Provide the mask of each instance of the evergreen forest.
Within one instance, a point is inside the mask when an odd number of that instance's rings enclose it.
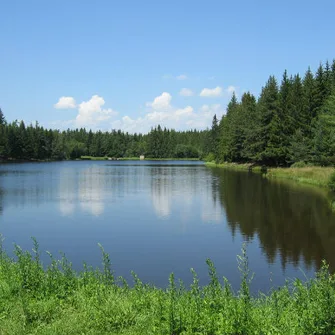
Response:
[[[227,108],[226,114],[220,119],[214,116],[211,129],[201,130],[177,131],[156,126],[147,134],[130,134],[117,129],[105,132],[82,129],[69,129],[65,131],[44,128],[37,123],[33,125],[27,125],[22,121],[7,122],[2,111],[0,109],[0,159],[49,160],[75,159],[87,155],[95,157],[109,156],[122,158],[144,155],[148,158],[196,158],[219,162],[251,163],[272,166],[289,166],[295,163],[312,163],[316,165],[330,166],[335,164],[335,60],[320,65],[314,74],[309,67],[302,78],[299,74],[289,75],[286,70],[279,82],[274,76],[270,76],[257,98],[249,92],[243,93],[239,100],[234,92]]]

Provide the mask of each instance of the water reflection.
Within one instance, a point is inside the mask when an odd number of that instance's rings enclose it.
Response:
[[[222,205],[225,209],[229,226],[234,235],[238,229],[247,239],[251,240],[257,235],[259,239],[261,246],[267,256],[268,262],[273,263],[278,253],[280,257],[281,263],[284,269],[289,262],[297,266],[302,259],[307,268],[315,266],[320,267],[322,259],[326,259],[330,263],[331,269],[335,271],[335,214],[331,211],[327,198],[318,194],[309,189],[276,181],[271,181],[254,174],[230,171],[223,171],[219,169],[212,169],[212,175],[219,178],[219,183],[213,189],[213,198],[219,197]]]
[[[40,206],[51,199],[54,195],[55,191],[50,182],[52,178],[52,172],[44,173],[40,168],[32,168],[28,165],[23,166],[23,164],[5,164],[0,166],[1,194],[0,196],[3,200],[2,211],[8,207],[18,207],[23,208],[27,202],[33,202],[33,205]]]
[[[63,216],[69,216],[73,214],[75,210],[76,192],[76,179],[75,170],[68,168],[64,168],[60,170],[59,193],[59,210]]]
[[[172,174],[172,170],[167,168],[161,167],[150,167],[151,177],[151,195],[153,206],[157,216],[160,218],[165,218],[169,216],[171,212],[171,204],[172,186],[173,188],[172,181],[173,183]]]
[[[101,215],[104,211],[104,188],[105,184],[104,179],[102,174],[99,174],[99,168],[94,166],[81,171],[79,178],[79,185],[78,189],[80,205],[83,210],[88,212],[95,216]]]
[[[61,250],[69,254],[71,260],[81,269],[82,259],[95,266],[102,263],[96,245],[99,241],[112,256],[113,262],[120,275],[129,274],[132,269],[145,280],[151,281],[160,286],[165,286],[169,273],[174,271],[179,278],[192,280],[188,269],[193,266],[199,273],[199,278],[207,278],[206,258],[212,258],[221,274],[229,277],[234,284],[239,283],[240,276],[236,269],[235,255],[239,253],[243,239],[249,241],[249,255],[252,268],[258,275],[257,289],[267,287],[269,271],[274,272],[278,283],[286,276],[294,277],[300,274],[294,266],[300,266],[305,270],[311,269],[307,275],[312,275],[315,267],[319,268],[322,258],[327,258],[333,271],[335,267],[335,213],[331,212],[326,195],[305,188],[267,180],[258,175],[208,168],[196,165],[164,164],[125,164],[98,162],[62,162],[49,164],[29,164],[0,166],[0,216],[1,231],[8,240],[8,248],[14,240],[23,247],[31,248],[30,236],[37,236],[46,249]]]
[[[2,214],[3,210],[3,195],[4,191],[1,184],[2,184],[1,181],[1,176],[0,178],[0,215]]]

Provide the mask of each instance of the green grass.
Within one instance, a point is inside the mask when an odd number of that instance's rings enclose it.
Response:
[[[267,178],[277,178],[291,180],[301,183],[306,184],[327,188],[331,188],[335,183],[331,183],[331,178],[334,173],[335,169],[331,167],[307,166],[303,167],[277,168],[267,168],[267,172],[263,175]],[[210,167],[219,167],[229,169],[245,171],[261,172],[262,168],[261,166],[255,166],[249,163],[244,164],[230,163],[216,164],[213,162],[207,162],[206,165]],[[333,186],[334,190],[335,190],[335,185]]]
[[[98,160],[96,161],[101,160],[108,160],[108,157],[104,156],[105,157],[101,157],[87,156],[81,156],[81,158],[79,159],[84,160]]]
[[[199,158],[145,158],[145,160],[154,161],[167,161],[171,160],[180,161],[199,161]]]
[[[180,334],[208,334],[334,334],[335,320],[335,278],[328,273],[328,268],[325,264],[316,277],[305,282],[298,281],[288,282],[285,286],[271,290],[268,294],[250,295],[249,285],[252,278],[248,265],[248,260],[244,246],[238,260],[238,265],[241,275],[241,284],[238,292],[233,292],[227,280],[219,280],[212,262],[207,260],[210,281],[207,286],[201,287],[196,274],[193,269],[193,282],[187,290],[181,282],[177,284],[173,274],[170,275],[168,288],[162,289],[143,284],[137,276],[133,274],[134,284],[131,288],[123,279],[114,277],[109,256],[102,250],[103,270],[95,270],[85,265],[82,272],[76,274],[64,256],[58,261],[51,256],[51,265],[44,269],[41,262],[37,243],[35,239],[32,255],[16,246],[16,260],[9,258],[1,248],[0,257],[0,335],[19,334],[132,334],[136,335],[145,334],[173,335]]]
[[[281,178],[293,180],[302,183],[307,184],[324,187],[328,187],[329,185],[330,178],[333,172],[334,172],[334,168],[328,167],[306,166],[308,167],[294,168],[269,168],[266,176],[269,178]]]
[[[229,162],[217,164],[214,162],[207,162],[204,164],[210,167],[218,167],[228,169],[244,171],[250,171],[250,170],[254,172],[261,172],[261,166],[257,166],[250,163],[241,164],[235,163],[227,163]]]

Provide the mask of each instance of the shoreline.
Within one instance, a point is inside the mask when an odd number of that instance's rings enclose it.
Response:
[[[249,163],[244,164],[230,163],[217,164],[213,162],[206,162],[205,165],[209,167],[215,167],[229,169],[231,170],[248,171],[256,173],[262,173],[265,178],[272,179],[284,179],[293,181],[300,184],[311,185],[327,189],[331,191],[331,187],[329,185],[331,176],[335,171],[334,167],[305,166],[307,167],[291,167],[285,168],[277,167],[279,168],[265,167],[265,168],[258,165],[254,165]]]
[[[71,159],[46,159],[42,160],[34,159],[0,159],[0,164],[15,163],[38,163],[50,162],[73,161],[140,161],[141,159],[137,157],[124,157],[116,158],[104,157],[82,156],[81,158]],[[144,161],[198,161],[202,161],[201,159],[197,158],[145,158]]]

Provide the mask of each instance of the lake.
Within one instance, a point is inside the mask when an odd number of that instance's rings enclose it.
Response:
[[[269,290],[273,285],[281,285],[288,279],[296,277],[303,278],[313,276],[324,258],[329,262],[331,269],[335,270],[335,214],[330,209],[327,191],[302,186],[291,183],[268,180],[257,174],[206,167],[202,162],[182,161],[66,161],[47,163],[0,164],[0,231],[3,235],[5,249],[12,254],[14,242],[28,250],[32,249],[31,235],[39,241],[43,262],[48,263],[47,250],[59,258],[63,251],[76,270],[80,270],[84,261],[95,267],[101,266],[101,254],[97,243],[102,244],[110,256],[116,276],[121,275],[131,282],[132,270],[145,282],[161,287],[168,286],[168,277],[171,272],[188,284],[193,280],[189,269],[194,267],[203,285],[208,281],[206,259],[210,258],[214,261],[219,275],[227,277],[235,289],[239,288],[240,279],[236,257],[240,252],[242,245],[246,242],[250,268],[255,275],[251,286],[253,292]]]

